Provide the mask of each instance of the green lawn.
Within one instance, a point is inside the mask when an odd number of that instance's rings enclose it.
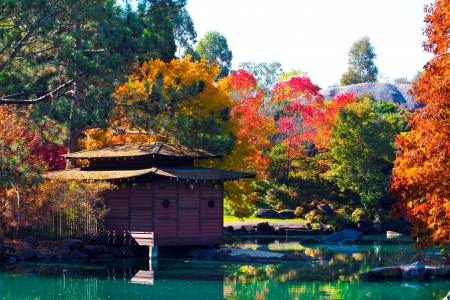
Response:
[[[232,222],[248,221],[267,222],[309,222],[304,219],[300,218],[292,219],[285,219],[287,220],[279,219],[272,219],[264,218],[264,219],[251,216],[247,218],[242,219],[244,220],[238,218],[234,216],[226,215],[224,215],[224,224]]]

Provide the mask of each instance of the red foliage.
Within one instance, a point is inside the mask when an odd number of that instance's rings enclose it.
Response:
[[[239,93],[241,96],[232,110],[231,115],[238,127],[237,132],[239,149],[241,148],[240,156],[245,156],[245,160],[246,164],[250,165],[254,171],[260,174],[264,174],[269,165],[269,158],[263,153],[268,151],[272,146],[268,137],[276,132],[275,124],[273,119],[260,112],[263,105],[263,100],[266,94],[261,90],[256,90],[256,79],[250,74],[243,70],[238,70],[231,75],[231,84],[235,92]]]
[[[253,75],[249,73],[242,69],[239,69],[231,74],[231,85],[233,89],[233,90],[238,91],[242,94],[248,94],[257,87],[257,82]]]

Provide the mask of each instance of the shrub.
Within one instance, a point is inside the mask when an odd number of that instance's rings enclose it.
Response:
[[[282,202],[278,202],[278,203],[275,207],[276,211],[277,209],[278,211],[283,209],[283,203]]]
[[[299,206],[295,208],[294,214],[298,217],[299,217],[303,214],[304,210],[304,208],[300,206]]]
[[[322,219],[322,215],[320,211],[316,209],[311,211],[305,215],[305,218],[308,222],[312,223],[316,222],[320,222]]]
[[[352,213],[352,218],[354,222],[357,222],[362,219],[366,216],[364,211],[360,208],[356,208]]]

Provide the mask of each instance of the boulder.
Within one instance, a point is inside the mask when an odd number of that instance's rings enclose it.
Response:
[[[89,241],[90,244],[93,245],[107,245],[108,243],[108,235],[105,233],[100,233],[100,232],[92,236],[92,237]]]
[[[78,249],[77,249],[72,252],[72,255],[74,259],[79,261],[86,260],[90,257],[85,253],[81,251]]]
[[[350,239],[345,239],[338,242],[339,245],[353,245],[355,244],[355,240],[352,239],[348,240]]]
[[[424,265],[418,262],[415,262],[409,265],[401,265],[400,267],[402,271],[402,277],[405,278],[422,278],[426,275],[427,271],[427,270]]]
[[[297,217],[295,214],[296,213],[292,210],[285,210],[278,213],[278,218],[283,219],[293,219]]]
[[[72,249],[80,249],[82,247],[83,243],[84,242],[78,239],[74,239],[68,238],[69,239],[65,239],[64,241],[69,248]]]
[[[321,209],[324,216],[333,216],[334,212],[331,207],[327,204],[324,204],[320,206],[320,210]]]
[[[223,227],[224,231],[231,233],[234,233],[235,231],[235,230],[233,226],[225,226],[227,227]]]
[[[34,237],[29,236],[31,237],[26,237],[21,239],[21,241],[26,243],[34,248],[36,248],[38,245],[37,239]]]
[[[387,231],[386,234],[387,238],[393,238],[401,236],[402,234],[399,233],[394,231]]]
[[[217,251],[216,259],[217,258],[219,260],[224,260],[224,258],[226,258],[230,256],[231,256],[232,250],[230,249],[221,249]]]
[[[259,209],[258,212],[257,212],[253,215],[258,218],[276,218],[278,214],[278,212],[272,209]]]
[[[107,246],[102,245],[100,246],[91,246],[86,249],[86,252],[89,256],[94,257],[100,254],[104,254],[109,252],[109,250]]]
[[[267,222],[261,222],[263,223],[258,223],[256,229],[256,233],[259,235],[268,235],[275,234],[275,229],[272,225],[271,227]]]
[[[375,278],[397,278],[402,277],[402,270],[400,267],[394,266],[390,266],[392,267],[384,267],[376,268],[368,272],[361,274],[362,277]]]
[[[187,254],[187,257],[192,258],[199,258],[204,251],[205,251],[202,247],[198,246],[196,247],[191,248]]]
[[[323,240],[321,238],[313,237],[309,237],[300,241],[300,244],[305,245],[315,245],[323,243]]]
[[[307,261],[311,259],[311,257],[303,254],[297,253],[286,253],[281,259],[284,261]]]
[[[256,232],[255,226],[251,225],[243,225],[241,228],[244,233],[247,234],[255,234]]]
[[[236,261],[252,261],[252,257],[248,254],[239,254],[237,255],[230,255],[230,256],[225,258],[225,260]]]
[[[73,261],[74,258],[73,257],[71,253],[63,253],[58,255],[59,260],[64,263],[68,263],[72,261]]]
[[[322,232],[332,232],[332,230],[331,226],[326,224],[320,223],[317,225],[319,226],[319,230]],[[309,226],[311,226],[310,222],[309,224],[308,222]]]
[[[364,235],[368,235],[369,233],[369,228],[366,224],[361,222],[360,220],[357,224],[357,227],[360,232]]]
[[[326,243],[337,243],[345,238],[339,233],[341,232],[337,232],[323,239],[323,242]]]
[[[341,236],[342,234],[343,239],[351,240],[355,240],[356,241],[361,239],[362,235],[362,233],[358,231],[349,229],[346,229],[340,232]]]
[[[17,262],[17,261],[16,257],[11,256],[10,258],[9,256],[8,263],[13,264]]]
[[[427,276],[442,277],[449,275],[449,267],[447,266],[425,266],[425,267],[427,271]]]
[[[120,250],[122,254],[123,257],[136,257],[137,255],[135,249],[131,247],[126,245],[122,245],[120,248]]]
[[[113,255],[109,253],[110,254],[100,254],[95,257],[95,260],[101,262],[110,262],[114,260],[115,259],[114,255]]]
[[[379,222],[371,222],[373,223],[369,226],[368,227],[367,232],[364,234],[382,234],[386,233],[386,230],[383,225]]]
[[[121,257],[122,255],[122,253],[119,248],[115,247],[113,247],[109,249],[111,254],[115,256],[116,257]]]
[[[215,258],[217,254],[217,249],[215,248],[211,248],[213,249],[205,250],[203,251],[200,256],[201,259],[213,259]]]
[[[318,232],[314,230],[300,229],[296,229],[286,228],[285,231],[286,235],[289,236],[293,236],[310,235],[316,235],[317,233]]]
[[[230,249],[222,249],[218,251],[216,256],[217,260],[230,261],[251,261],[252,259],[252,257],[248,254],[243,254],[245,253],[234,255],[232,255],[232,250]]]
[[[35,256],[37,260],[50,260],[54,261],[57,260],[58,256],[59,255],[55,252],[51,251],[38,250],[37,252],[36,250],[36,256]]]
[[[442,299],[444,300],[450,300],[450,290],[447,295]]]
[[[355,241],[353,242],[359,241],[363,234],[359,231],[357,231],[349,229],[346,229],[340,232],[337,232],[323,239],[324,244],[325,243],[339,243],[340,241],[347,240],[346,242],[349,243],[350,240]]]
[[[16,256],[17,259],[23,260],[27,260],[35,257],[36,253],[36,252],[33,248],[29,247],[22,249]]]

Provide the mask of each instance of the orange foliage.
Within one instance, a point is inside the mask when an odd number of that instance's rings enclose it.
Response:
[[[2,228],[10,229],[19,225],[34,225],[40,222],[48,221],[54,204],[46,200],[36,187],[40,179],[39,174],[44,171],[64,168],[65,164],[60,155],[66,152],[66,148],[46,144],[38,131],[33,130],[32,123],[28,120],[29,112],[27,108],[19,109],[15,106],[3,105],[0,108],[0,197],[0,212]]]
[[[180,116],[198,119],[210,116],[213,112],[216,116],[223,107],[233,108],[234,103],[225,90],[214,81],[220,70],[216,63],[210,63],[205,60],[197,61],[191,61],[189,54],[185,59],[174,59],[168,64],[158,59],[145,63],[131,75],[129,82],[117,87],[114,94],[116,101],[113,116],[109,122],[112,126],[124,128],[135,133],[127,133],[112,129],[98,129],[88,130],[81,146],[87,149],[108,145],[132,142],[148,142],[165,140],[176,143],[171,130],[179,130],[170,124]],[[139,103],[149,111],[156,102],[149,97],[155,92],[161,92],[166,104],[160,112],[150,115],[144,110],[133,110],[133,116],[129,115],[130,111],[124,110],[124,106],[131,106]],[[205,83],[202,91],[195,95],[179,99],[173,94],[183,95],[184,89],[194,83]],[[223,131],[228,133],[232,130],[229,124],[223,122]],[[146,123],[144,128],[135,120],[142,120]]]
[[[449,173],[450,161],[450,55],[448,51],[450,27],[450,0],[442,0],[425,7],[426,16],[425,21],[427,25],[424,32],[428,38],[428,42],[424,42],[424,49],[435,54],[434,58],[426,65],[423,75],[413,86],[412,91],[416,102],[426,104],[423,108],[416,110],[411,117],[409,124],[411,131],[402,134],[397,137],[396,142],[400,149],[395,160],[392,178],[391,192],[398,197],[398,202],[394,205],[393,216],[405,216],[413,225],[412,238],[418,238],[417,244],[424,248],[434,244],[450,244],[450,224],[448,220],[450,216],[450,177]]]

